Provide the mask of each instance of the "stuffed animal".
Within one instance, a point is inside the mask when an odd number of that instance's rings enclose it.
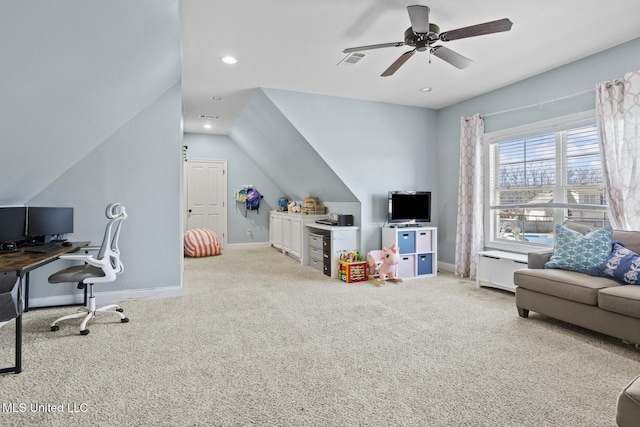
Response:
[[[395,277],[395,267],[400,261],[399,250],[394,245],[389,248],[384,248],[381,250],[370,251],[367,255],[367,262],[369,266],[369,278],[375,283],[380,285],[385,284],[385,280],[397,283],[402,282],[402,279]],[[378,278],[373,277],[377,272]]]
[[[288,208],[289,213],[300,213],[301,211],[301,206],[297,205],[295,201],[290,201],[287,206]]]

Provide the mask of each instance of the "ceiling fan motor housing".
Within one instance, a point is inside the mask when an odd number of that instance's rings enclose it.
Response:
[[[404,35],[404,41],[406,45],[410,46],[414,46],[419,51],[424,51],[429,47],[431,43],[439,39],[439,35],[440,29],[438,25],[431,23],[429,25],[429,33],[415,33],[412,27],[406,28]]]

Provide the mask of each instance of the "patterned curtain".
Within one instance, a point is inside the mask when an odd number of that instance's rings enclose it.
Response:
[[[625,230],[640,230],[640,74],[640,70],[626,74],[624,78],[608,82],[602,82],[596,85],[596,114],[602,154],[603,158],[603,168],[609,216],[613,228]]]
[[[462,117],[460,121],[461,134],[460,145],[459,188],[455,259],[455,272],[456,276],[476,278],[476,253],[483,250],[483,216],[484,190],[483,174],[484,168],[483,164],[484,148],[484,122],[479,113],[470,118]]]

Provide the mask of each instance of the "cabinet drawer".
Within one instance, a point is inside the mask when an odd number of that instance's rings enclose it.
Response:
[[[431,253],[426,254],[418,254],[418,265],[417,267],[418,271],[418,275],[433,274],[433,258]]]
[[[325,252],[323,254],[323,269],[325,274],[329,276],[331,276],[332,275],[331,260],[330,254],[329,254]]]
[[[315,248],[322,249],[323,247],[323,236],[319,234],[310,233],[309,236],[309,245],[311,248]]]
[[[315,259],[322,261],[323,257],[323,249],[321,248],[314,247],[310,247],[309,252],[309,257]]]
[[[415,231],[399,231],[397,235],[398,244],[399,252],[400,254],[409,253],[415,253]]]
[[[309,264],[312,268],[318,271],[324,271],[324,265],[322,259],[310,259]]]
[[[325,253],[330,253],[331,251],[331,240],[330,236],[323,236],[322,243],[323,246],[322,246]]]
[[[415,244],[417,253],[426,253],[432,251],[432,232],[429,230],[425,231],[416,231],[416,240]]]
[[[397,276],[401,278],[408,278],[416,276],[415,267],[415,254],[409,255],[400,255],[400,262],[397,267]]]

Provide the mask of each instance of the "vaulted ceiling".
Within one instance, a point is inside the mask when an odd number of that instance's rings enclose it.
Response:
[[[439,109],[549,70],[609,48],[640,36],[640,3],[628,0],[576,0],[521,2],[511,0],[459,1],[433,0],[419,3],[430,7],[430,22],[438,24],[442,32],[507,17],[514,23],[510,31],[440,43],[474,61],[470,67],[460,70],[425,51],[416,54],[392,76],[380,77],[381,73],[403,53],[412,49],[407,46],[362,51],[366,55],[354,65],[338,64],[345,58],[344,49],[355,46],[402,41],[404,32],[410,25],[407,6],[415,4],[415,0],[336,0],[311,1],[291,0],[240,0],[224,2],[205,0],[181,0],[183,59],[184,130],[188,132],[227,134],[257,87],[280,89],[382,102]],[[220,59],[228,55],[236,57],[238,62],[231,66]],[[424,87],[431,87],[431,92],[418,91]]]

